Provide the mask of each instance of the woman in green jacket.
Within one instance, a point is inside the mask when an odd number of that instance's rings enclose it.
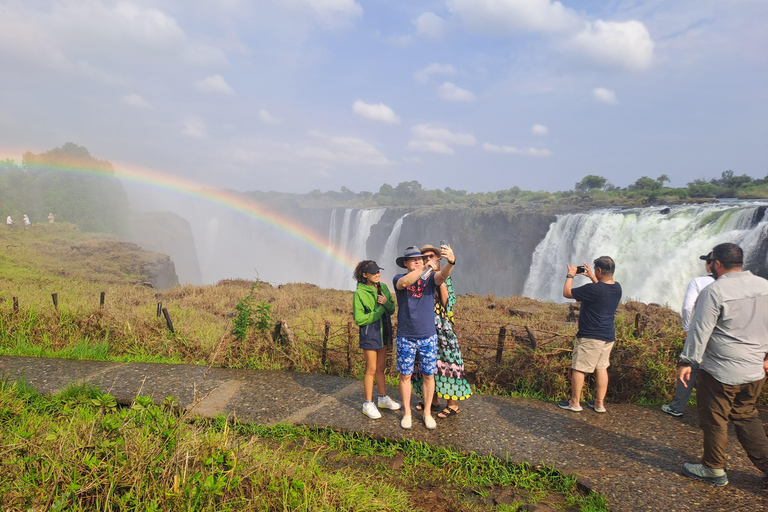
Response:
[[[392,344],[392,331],[390,317],[395,311],[394,302],[386,284],[380,283],[380,267],[373,260],[363,260],[355,267],[354,276],[358,283],[353,300],[353,314],[355,322],[360,328],[359,345],[364,353],[366,364],[364,380],[364,389],[365,401],[361,411],[373,420],[382,417],[372,400],[374,378],[378,389],[378,407],[394,410],[400,409],[401,405],[388,397],[386,393],[384,371],[388,346]]]

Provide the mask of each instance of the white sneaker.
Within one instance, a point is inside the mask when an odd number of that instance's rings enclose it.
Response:
[[[378,419],[381,417],[381,413],[377,409],[372,401],[366,401],[363,405],[362,410],[363,414],[364,414],[372,419]]]
[[[398,410],[401,408],[401,404],[391,399],[389,396],[385,395],[386,396],[378,396],[378,408],[384,408],[392,410]]]

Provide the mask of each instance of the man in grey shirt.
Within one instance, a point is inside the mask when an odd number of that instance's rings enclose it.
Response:
[[[684,475],[722,486],[729,482],[725,471],[728,421],[732,419],[739,440],[754,465],[768,475],[768,440],[755,405],[768,371],[768,281],[742,269],[743,253],[739,245],[724,243],[713,248],[711,269],[716,281],[702,290],[697,300],[691,325],[680,359],[678,378],[685,386],[690,385],[691,365],[699,362],[698,406],[699,418],[704,440],[704,453],[700,464],[684,463],[681,468]]]

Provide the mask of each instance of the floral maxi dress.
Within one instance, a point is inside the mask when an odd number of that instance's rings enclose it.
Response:
[[[456,298],[452,283],[452,278],[449,276],[445,283],[448,290],[448,299],[445,307],[443,306],[437,293],[435,295],[435,322],[438,339],[438,346],[437,369],[435,376],[435,389],[438,397],[448,400],[465,400],[471,396],[472,390],[465,376],[463,360],[457,336],[453,330],[454,317],[453,308],[456,302]],[[422,376],[417,364],[413,376],[413,388],[416,393],[422,394]]]

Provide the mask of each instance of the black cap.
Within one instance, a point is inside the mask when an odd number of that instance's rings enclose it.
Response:
[[[363,274],[364,273],[371,274],[375,274],[379,272],[380,270],[384,270],[383,268],[379,267],[375,261],[371,261],[365,265],[362,269]]]
[[[704,255],[700,256],[700,260],[711,260],[712,258],[712,252],[711,252],[706,255]]]

